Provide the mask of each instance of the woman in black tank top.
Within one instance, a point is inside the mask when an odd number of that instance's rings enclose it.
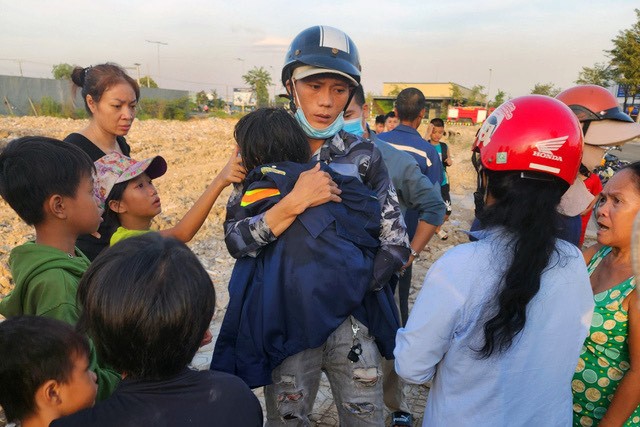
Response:
[[[86,110],[90,116],[88,125],[77,133],[71,133],[64,140],[77,146],[87,153],[94,162],[105,155],[115,151],[130,157],[130,148],[125,138],[131,127],[136,111],[136,106],[140,96],[140,90],[136,81],[126,74],[125,70],[115,64],[107,63],[85,68],[76,67],[72,74],[72,80],[75,86],[74,90],[80,87]],[[105,219],[98,231],[100,238],[90,235],[83,235],[78,238],[76,245],[91,261],[108,245],[110,237],[118,226],[113,221]]]

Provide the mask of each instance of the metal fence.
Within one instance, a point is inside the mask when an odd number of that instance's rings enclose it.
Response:
[[[0,114],[20,116],[29,115],[36,115],[37,107],[41,102],[43,98],[49,98],[72,111],[85,108],[79,89],[74,97],[73,84],[70,80],[61,80],[0,75],[0,101],[2,105],[0,109]],[[143,88],[141,90],[141,99],[159,99],[172,100],[190,96],[188,91],[156,88]]]

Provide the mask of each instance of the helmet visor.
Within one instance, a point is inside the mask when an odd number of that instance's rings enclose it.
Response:
[[[583,106],[574,104],[569,106],[570,108],[578,118],[580,122],[603,120],[615,120],[627,122],[633,122],[633,119],[629,116],[621,111],[619,107],[615,107],[597,112],[594,112]]]

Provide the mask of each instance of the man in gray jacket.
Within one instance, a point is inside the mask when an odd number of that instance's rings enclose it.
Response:
[[[366,104],[363,88],[361,84],[356,89],[345,113],[345,131],[371,139],[381,153],[391,179],[396,189],[399,203],[403,216],[407,209],[412,209],[418,212],[419,219],[415,234],[411,242],[411,255],[403,270],[410,266],[431,239],[437,227],[443,223],[446,208],[442,199],[439,186],[434,186],[428,178],[422,173],[416,160],[410,155],[395,148],[378,138],[375,133],[371,132],[366,122],[370,106]],[[405,400],[404,385],[393,369],[393,361],[383,360],[383,379],[384,401],[386,405],[392,413],[391,425],[411,425],[412,418]],[[398,289],[401,317],[404,325],[408,316],[408,299],[410,287]]]

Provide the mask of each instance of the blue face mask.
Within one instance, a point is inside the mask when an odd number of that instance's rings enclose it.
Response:
[[[310,124],[306,118],[302,109],[298,107],[294,116],[307,136],[314,139],[326,139],[335,135],[343,128],[344,122],[344,112],[341,112],[333,123],[325,129],[317,129]]]
[[[362,118],[355,118],[357,119],[344,120],[344,124],[342,129],[346,132],[359,136],[362,136],[364,133],[364,129],[362,125]]]

